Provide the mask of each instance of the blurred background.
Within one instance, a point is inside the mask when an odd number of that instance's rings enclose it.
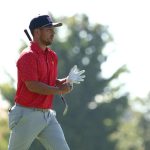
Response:
[[[149,56],[150,44],[149,46],[150,24],[149,16],[150,12],[148,0],[94,0],[90,1],[82,0],[71,1],[67,0],[61,1],[56,0],[54,1],[44,0],[40,1],[32,0],[16,0],[10,1],[6,0],[1,2],[0,9],[0,16],[1,20],[0,29],[0,39],[1,43],[0,54],[0,150],[7,150],[9,135],[7,109],[14,104],[14,97],[16,89],[17,81],[16,62],[21,51],[30,44],[23,31],[26,27],[29,31],[28,26],[31,19],[39,14],[51,14],[54,20],[63,22],[63,26],[56,31],[57,33],[53,45],[50,47],[58,54],[59,60],[59,78],[67,76],[71,67],[76,64],[80,69],[86,69],[86,78],[84,82],[79,85],[75,85],[73,91],[69,94],[65,96],[69,106],[69,110],[66,116],[63,117],[62,113],[64,108],[63,104],[58,96],[55,97],[54,104],[54,108],[57,112],[57,117],[62,127],[71,150],[150,150],[150,92],[150,72],[149,67],[150,61]],[[36,139],[29,150],[45,150],[39,142]]]

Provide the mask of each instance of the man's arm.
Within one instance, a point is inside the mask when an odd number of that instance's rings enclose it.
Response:
[[[71,88],[69,84],[68,83],[62,84],[62,85],[58,87],[50,86],[44,83],[37,81],[25,81],[25,84],[28,90],[35,93],[44,95],[57,94],[65,94],[70,92],[71,90]]]
[[[56,86],[58,86],[58,87],[65,83],[67,79],[67,76],[66,78],[58,79],[56,81]]]

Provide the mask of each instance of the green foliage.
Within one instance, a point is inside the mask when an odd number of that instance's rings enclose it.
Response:
[[[14,98],[16,90],[15,89],[11,83],[4,83],[0,85],[0,89],[2,94],[5,99],[9,101],[12,106],[14,103]]]
[[[45,148],[44,148],[42,144],[41,146],[41,144],[38,140],[34,140],[32,144],[29,149],[30,150],[45,150]]]
[[[141,125],[142,132],[143,134],[142,133],[143,143],[145,147],[145,150],[149,150],[150,148],[150,119],[149,115],[150,117],[150,112],[146,113],[141,119],[140,125]]]
[[[150,100],[150,92],[147,97],[143,100],[140,99],[140,102],[142,102],[144,111],[143,115],[141,117],[140,121],[139,126],[142,131],[143,144],[145,149],[145,150],[149,150],[150,148],[150,108],[149,110],[150,103],[149,98]]]
[[[27,48],[28,45],[27,44],[24,40],[21,40],[21,45],[19,49],[19,53],[20,53],[26,48]]]
[[[65,118],[62,118],[62,108],[59,97],[55,101],[55,107],[58,113],[58,117],[64,129],[65,134],[68,141],[71,149],[74,150],[78,149],[83,150],[100,149],[102,150],[115,149],[115,142],[110,140],[109,137],[117,128],[119,123],[119,119],[128,105],[128,99],[127,95],[119,96],[117,98],[117,91],[109,86],[110,82],[115,79],[122,73],[126,71],[125,66],[120,68],[108,79],[103,78],[101,75],[101,66],[107,59],[107,57],[103,55],[103,49],[107,43],[112,42],[113,39],[106,27],[98,24],[94,25],[90,25],[87,16],[84,15],[80,16],[74,16],[70,19],[64,18],[63,22],[67,21],[66,22],[65,26],[68,36],[55,42],[52,48],[57,52],[59,59],[59,74],[60,78],[68,73],[70,68],[76,64],[81,69],[86,69],[86,79],[83,83],[79,85],[75,85],[73,92],[65,96],[68,102],[70,108],[69,112]],[[100,95],[103,97],[103,101],[100,103],[95,101],[95,96]],[[105,98],[109,98],[108,102]],[[99,101],[100,99],[96,100]]]
[[[110,137],[111,140],[113,140],[117,141],[116,148],[118,150],[141,150],[145,149],[143,147],[142,130],[139,130],[139,124],[141,116],[141,114],[140,113],[136,113],[130,110],[128,110],[125,114],[123,118],[122,118],[119,126],[118,127],[117,131],[114,132]]]
[[[8,142],[9,134],[8,124],[6,119],[1,119],[0,117],[0,150],[6,150],[8,146]]]

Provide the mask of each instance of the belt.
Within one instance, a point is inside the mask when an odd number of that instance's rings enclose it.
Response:
[[[50,111],[50,109],[46,109],[36,108],[30,108],[36,111],[39,111],[46,112]]]
[[[35,111],[47,112],[51,110],[50,109],[46,109],[38,108],[26,107],[19,104],[16,104],[16,106],[22,107],[34,110]]]

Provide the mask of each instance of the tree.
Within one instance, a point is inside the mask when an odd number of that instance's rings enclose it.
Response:
[[[7,82],[9,83],[4,83],[0,85],[0,88],[1,92],[5,99],[9,100],[10,104],[13,105],[14,103],[14,98],[16,90],[15,89],[12,85],[11,82]]]
[[[7,121],[6,119],[2,119],[0,116],[0,142],[1,140],[0,145],[0,149],[2,150],[6,150],[8,146],[8,140],[9,132],[8,128]]]
[[[103,55],[103,48],[109,43],[114,41],[111,35],[108,31],[108,27],[99,24],[91,25],[88,20],[88,17],[84,15],[77,15],[70,18],[64,18],[63,22],[66,21],[64,26],[66,36],[65,37],[63,32],[59,37],[58,35],[59,41],[54,42],[53,47],[56,51],[59,57],[59,76],[61,77],[66,75],[71,67],[76,64],[81,69],[86,69],[86,78],[85,82],[75,87],[73,92],[65,96],[68,102],[70,108],[68,113],[63,119],[62,114],[62,106],[59,97],[55,100],[55,107],[58,113],[58,117],[64,129],[65,134],[68,141],[71,149],[74,150],[78,149],[83,150],[100,149],[102,150],[115,149],[116,142],[110,140],[109,137],[117,128],[119,124],[119,119],[125,110],[128,106],[128,94],[119,95],[119,90],[122,86],[120,85],[114,88],[110,87],[110,83],[116,79],[117,79],[120,74],[127,71],[125,66],[123,66],[116,71],[110,78],[106,79],[102,76],[102,72],[101,67],[103,63],[107,61],[107,56]],[[63,36],[63,38],[60,37]]]
[[[124,116],[122,117],[118,127],[117,131],[114,132],[110,137],[110,138],[112,141],[115,140],[117,141],[116,145],[116,149],[119,150],[144,150],[142,134],[142,128],[139,128],[140,121],[141,119],[142,113],[131,110],[131,108],[129,108],[124,114]]]
[[[144,111],[143,110],[143,114],[140,119],[139,124],[139,128],[141,129],[143,142],[144,148],[144,150],[149,150],[150,148],[150,106],[149,108],[150,104],[150,100],[149,102],[150,96],[150,92],[144,100],[139,98],[137,98],[138,102],[140,101],[141,103],[141,107],[142,107]]]

